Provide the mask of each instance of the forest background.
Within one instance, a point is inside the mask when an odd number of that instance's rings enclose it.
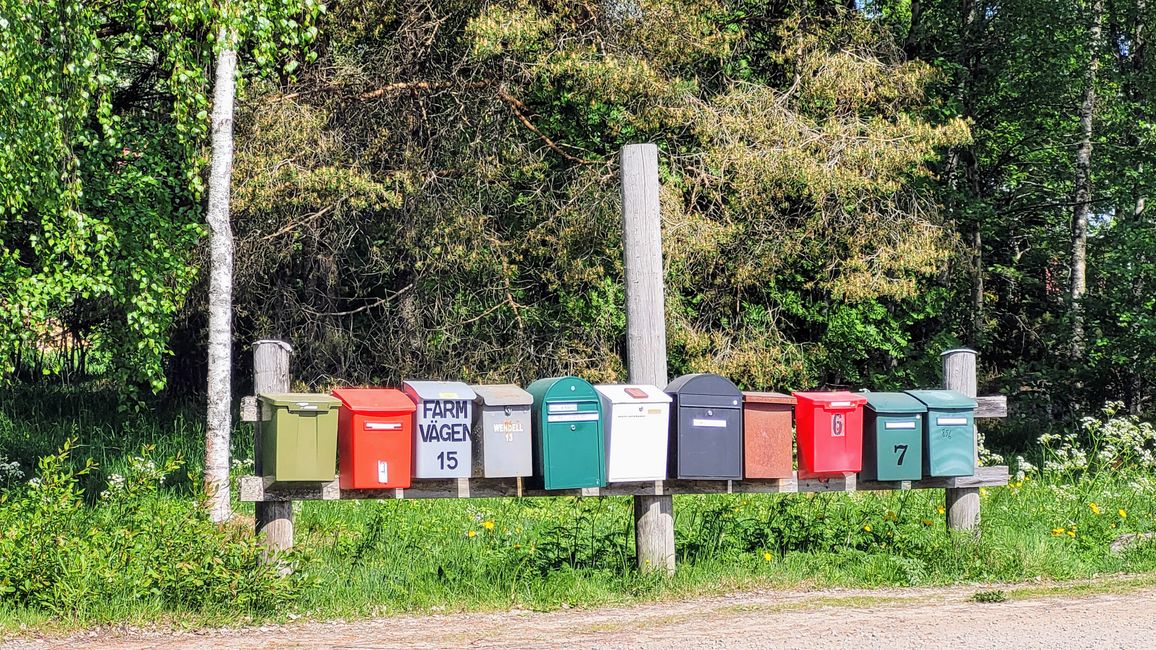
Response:
[[[805,0],[545,1],[280,0],[237,4],[243,17],[232,222],[235,233],[235,395],[246,394],[250,341],[279,337],[294,344],[294,377],[310,388],[426,377],[525,384],[539,377],[573,372],[593,381],[624,380],[624,320],[617,154],[624,143],[656,142],[660,149],[670,373],[717,371],[747,389],[882,388],[936,385],[941,351],[962,343],[981,351],[981,392],[1008,394],[1012,415],[989,442],[1014,450],[1028,445],[1051,423],[1067,427],[1114,399],[1136,414],[1151,413],[1156,369],[1156,226],[1145,203],[1154,183],[1153,72],[1147,41],[1154,14],[1147,0],[853,1]],[[147,0],[92,2],[4,2],[0,64],[0,363],[10,385],[69,385],[117,393],[122,409],[198,399],[206,386],[207,264],[204,188],[214,53],[205,3]]]

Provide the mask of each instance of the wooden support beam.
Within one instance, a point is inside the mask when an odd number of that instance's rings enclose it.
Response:
[[[658,166],[658,152],[655,143],[625,145],[620,152],[621,207],[623,218],[623,246],[626,313],[628,378],[631,383],[656,385],[661,388],[667,384],[667,364],[662,247]],[[635,496],[634,509],[637,563],[641,571],[662,571],[669,575],[675,572],[675,552],[673,502],[670,496],[642,494]]]
[[[975,414],[975,418],[1002,418],[1007,417],[1008,412],[1007,401],[1007,397],[1002,395],[995,396],[982,396],[976,397],[978,404]]]
[[[799,478],[735,481],[677,480],[614,483],[605,487],[559,490],[521,489],[520,497],[598,496],[667,497],[683,494],[741,494],[841,492],[931,489],[974,489],[1007,485],[1009,478],[1008,466],[978,467],[974,476],[929,478],[916,481],[890,482],[864,481],[853,474],[829,479]],[[269,477],[249,476],[241,478],[239,494],[242,501],[288,502],[298,500],[419,499],[448,498],[495,498],[519,496],[519,481],[515,479],[415,479],[411,488],[376,490],[340,490],[337,481],[320,484],[275,484]]]
[[[260,340],[253,345],[254,379],[254,392],[258,394],[286,392],[290,389],[290,377],[289,370],[291,347],[287,342],[276,340]],[[292,547],[294,534],[293,523],[292,500],[256,501],[255,514],[255,532],[265,547],[267,559],[275,558],[278,553]],[[261,438],[262,417],[254,410],[255,427],[254,452],[254,471],[260,478],[263,468]]]
[[[945,492],[945,512],[948,530],[971,531],[978,533],[980,516],[980,496],[978,487],[949,487]],[[943,365],[944,388],[957,391],[974,398],[977,394],[976,351],[965,348],[945,351],[941,356]],[[974,453],[978,461],[978,449]],[[1006,414],[1006,400],[1003,408]]]

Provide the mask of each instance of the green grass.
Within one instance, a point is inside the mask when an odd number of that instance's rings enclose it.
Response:
[[[1107,546],[1119,533],[1156,531],[1156,477],[1150,474],[1118,472],[1090,478],[1034,480],[982,491],[981,536],[952,535],[945,529],[942,490],[847,494],[678,496],[675,500],[678,573],[669,579],[635,571],[630,499],[557,498],[316,502],[297,503],[294,596],[289,605],[237,607],[210,599],[186,603],[180,598],[142,598],[127,588],[101,584],[102,598],[75,597],[76,606],[63,613],[16,603],[0,593],[0,634],[30,629],[53,631],[116,622],[171,625],[228,624],[299,616],[314,618],[377,616],[405,612],[522,608],[539,610],[621,604],[715,594],[746,588],[894,587],[975,584],[977,592],[996,582],[1011,600],[1047,587],[1007,584],[1080,580],[1095,586],[1097,576],[1132,574],[1144,585],[1156,582],[1156,542],[1140,543],[1118,555]],[[129,527],[154,525],[150,517],[188,517],[194,500],[202,435],[195,410],[169,407],[121,414],[109,395],[65,391],[63,401],[29,393],[0,396],[0,454],[19,460],[27,472],[30,462],[74,436],[80,443],[72,462],[94,456],[100,467],[79,480],[88,505],[83,506],[84,527],[73,528],[83,538],[98,528],[115,545],[118,523],[112,507],[137,514]],[[179,455],[192,462],[161,490],[115,506],[99,498],[110,474],[132,474],[134,457],[144,445],[153,445],[156,459]],[[215,535],[194,524],[205,554],[244,559],[227,531]],[[135,557],[157,557],[128,548],[124,575],[146,575],[150,567],[133,564]],[[61,593],[72,593],[88,579],[82,573],[68,574]],[[8,508],[0,500],[0,532],[18,524]],[[248,452],[248,431],[240,429],[236,449],[243,458]],[[24,491],[23,481],[8,490],[9,503]],[[239,514],[252,514],[251,506],[237,504]],[[279,588],[261,583],[250,591]]]

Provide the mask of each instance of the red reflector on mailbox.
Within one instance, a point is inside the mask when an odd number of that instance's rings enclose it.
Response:
[[[331,391],[342,403],[338,416],[339,482],[341,489],[365,489],[408,488],[411,484],[413,427],[415,404],[398,389],[371,389],[342,388]]]
[[[799,473],[801,477],[838,475],[860,472],[862,465],[862,446],[863,406],[867,401],[865,396],[845,391],[827,392],[796,392],[796,426]]]

